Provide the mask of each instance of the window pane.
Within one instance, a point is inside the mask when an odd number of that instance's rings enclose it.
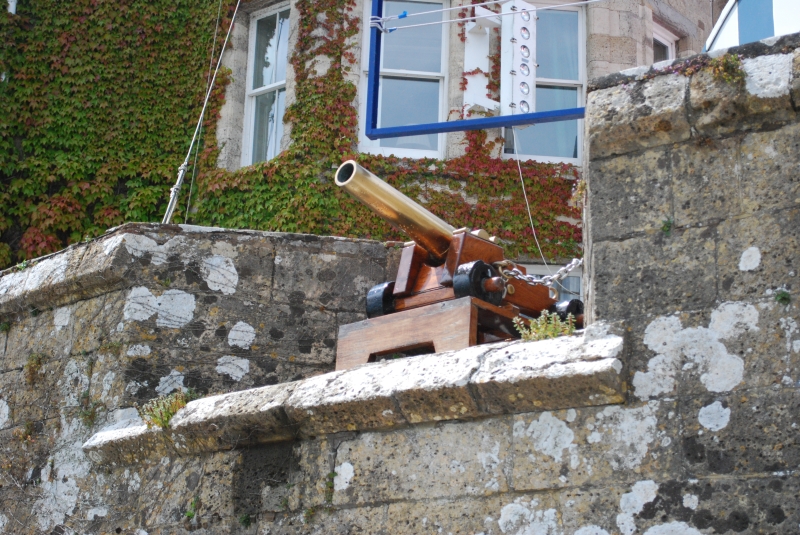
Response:
[[[580,277],[572,276],[568,276],[559,283],[558,287],[559,297],[559,301],[576,299],[580,299],[580,290],[581,282]]]
[[[523,129],[516,128],[517,140],[513,139],[512,130],[507,127],[507,146],[504,152],[512,155],[515,140],[517,144],[516,150],[518,154],[556,157],[577,158],[578,130],[577,120],[533,125]],[[536,111],[547,111],[577,107],[578,97],[578,88],[572,88],[545,86],[536,86]]]
[[[380,127],[402,126],[435,122],[439,122],[439,96],[440,92],[439,81],[418,80],[386,77],[381,77],[380,86],[381,100],[379,122]],[[385,147],[430,150],[438,150],[438,134],[433,134],[415,136],[381,139],[380,146]]]
[[[536,27],[536,60],[539,66],[535,75],[540,78],[548,78],[574,80],[579,80],[578,43],[578,13],[574,11],[549,10],[537,12],[538,19]]]
[[[383,36],[383,61],[382,68],[434,72],[441,72],[442,38],[443,30],[441,25],[428,26],[396,31]],[[384,5],[384,16],[398,15],[404,11],[410,13],[418,13],[443,8],[441,3],[386,1]],[[415,24],[442,21],[442,13],[438,13],[397,20],[390,21],[388,25],[399,27]]]
[[[285,89],[279,91],[266,93],[255,98],[255,123],[253,141],[253,163],[269,160],[277,155],[280,151],[280,141],[283,134],[283,118],[285,103]]]
[[[290,11],[286,10],[278,14],[268,16],[257,21],[256,32],[255,60],[254,65],[253,90],[261,87],[285,80],[287,59],[289,28],[288,19]]]
[[[654,63],[655,63],[669,59],[669,51],[668,46],[655,39],[654,38],[653,43]]]

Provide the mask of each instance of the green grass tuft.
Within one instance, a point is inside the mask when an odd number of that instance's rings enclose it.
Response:
[[[530,320],[530,324],[526,326],[524,321],[519,317],[514,318],[513,322],[523,341],[536,341],[554,338],[573,334],[575,331],[574,319],[572,315],[568,315],[566,321],[562,321],[557,313],[549,314],[544,310],[537,319]]]
[[[171,394],[159,397],[151,400],[141,407],[135,405],[140,417],[144,420],[148,427],[155,425],[163,429],[167,428],[172,417],[189,402],[200,397],[195,390],[190,388],[185,391],[178,391]]]

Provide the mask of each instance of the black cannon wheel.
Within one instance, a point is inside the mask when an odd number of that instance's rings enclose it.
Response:
[[[392,281],[379,284],[373,287],[368,291],[366,299],[366,313],[368,318],[373,318],[394,312],[394,301],[393,292],[395,283]]]
[[[568,301],[566,300],[562,301],[551,306],[548,310],[551,313],[556,313],[562,321],[566,321],[568,315],[572,315],[575,320],[579,315],[584,314],[584,303],[578,299],[573,299]]]
[[[497,306],[501,304],[503,296],[503,291],[488,292],[484,288],[484,280],[499,276],[497,269],[481,260],[477,260],[472,262],[463,264],[458,267],[453,278],[453,286],[455,297],[459,298],[468,296],[477,298]]]

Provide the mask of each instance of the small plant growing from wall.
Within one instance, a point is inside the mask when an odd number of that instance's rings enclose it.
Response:
[[[326,476],[324,497],[327,504],[332,504],[333,500],[334,486],[334,480],[337,475],[337,472],[332,471]]]
[[[249,514],[244,514],[240,516],[238,520],[240,524],[241,525],[246,528],[250,527],[250,526],[252,522],[251,518]]]
[[[114,352],[119,353],[119,350],[122,349],[122,342],[104,342],[101,346],[96,349],[99,351],[103,351]]]
[[[41,372],[44,360],[44,355],[38,353],[34,353],[29,356],[23,369],[26,383],[30,386],[33,386],[36,382]]]
[[[188,510],[183,514],[188,520],[192,520],[196,517],[199,505],[199,497],[195,496],[190,503]]]
[[[35,439],[33,437],[35,430],[35,424],[31,421],[26,421],[24,425],[20,428],[13,430],[12,436],[21,442],[30,443],[35,442]]]
[[[513,322],[523,341],[537,341],[571,335],[575,332],[575,325],[573,316],[568,314],[566,321],[562,321],[557,313],[549,314],[544,310],[539,317],[530,321],[529,325],[526,326],[524,321],[519,317],[514,318]]]
[[[11,326],[10,322],[3,322],[1,323],[0,324],[0,333],[8,333],[10,330]]]
[[[666,218],[668,219],[662,220],[661,232],[662,231],[666,236],[670,237],[674,222],[671,218]]]
[[[140,407],[136,403],[135,406],[140,416],[144,420],[148,427],[155,425],[163,429],[167,428],[172,417],[189,402],[200,396],[191,388],[184,391],[178,391],[168,395],[158,397],[148,402]]]
[[[734,85],[744,85],[746,75],[742,67],[741,56],[734,54],[726,54],[710,61],[708,67],[711,71],[714,80]]]
[[[782,305],[789,305],[791,301],[791,295],[788,291],[784,290],[780,290],[775,294],[775,298],[778,303]]]
[[[78,414],[83,424],[87,427],[92,427],[97,419],[98,411],[105,409],[105,405],[100,401],[91,399],[89,390],[85,390],[80,397],[80,402],[81,408]]]

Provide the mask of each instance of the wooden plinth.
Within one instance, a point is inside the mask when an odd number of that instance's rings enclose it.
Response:
[[[519,314],[517,310],[497,307],[471,296],[439,303],[432,304],[350,324],[339,327],[336,363],[336,370],[345,370],[371,361],[383,355],[402,352],[432,346],[436,353],[461,349],[488,342],[519,337],[511,320]]]

